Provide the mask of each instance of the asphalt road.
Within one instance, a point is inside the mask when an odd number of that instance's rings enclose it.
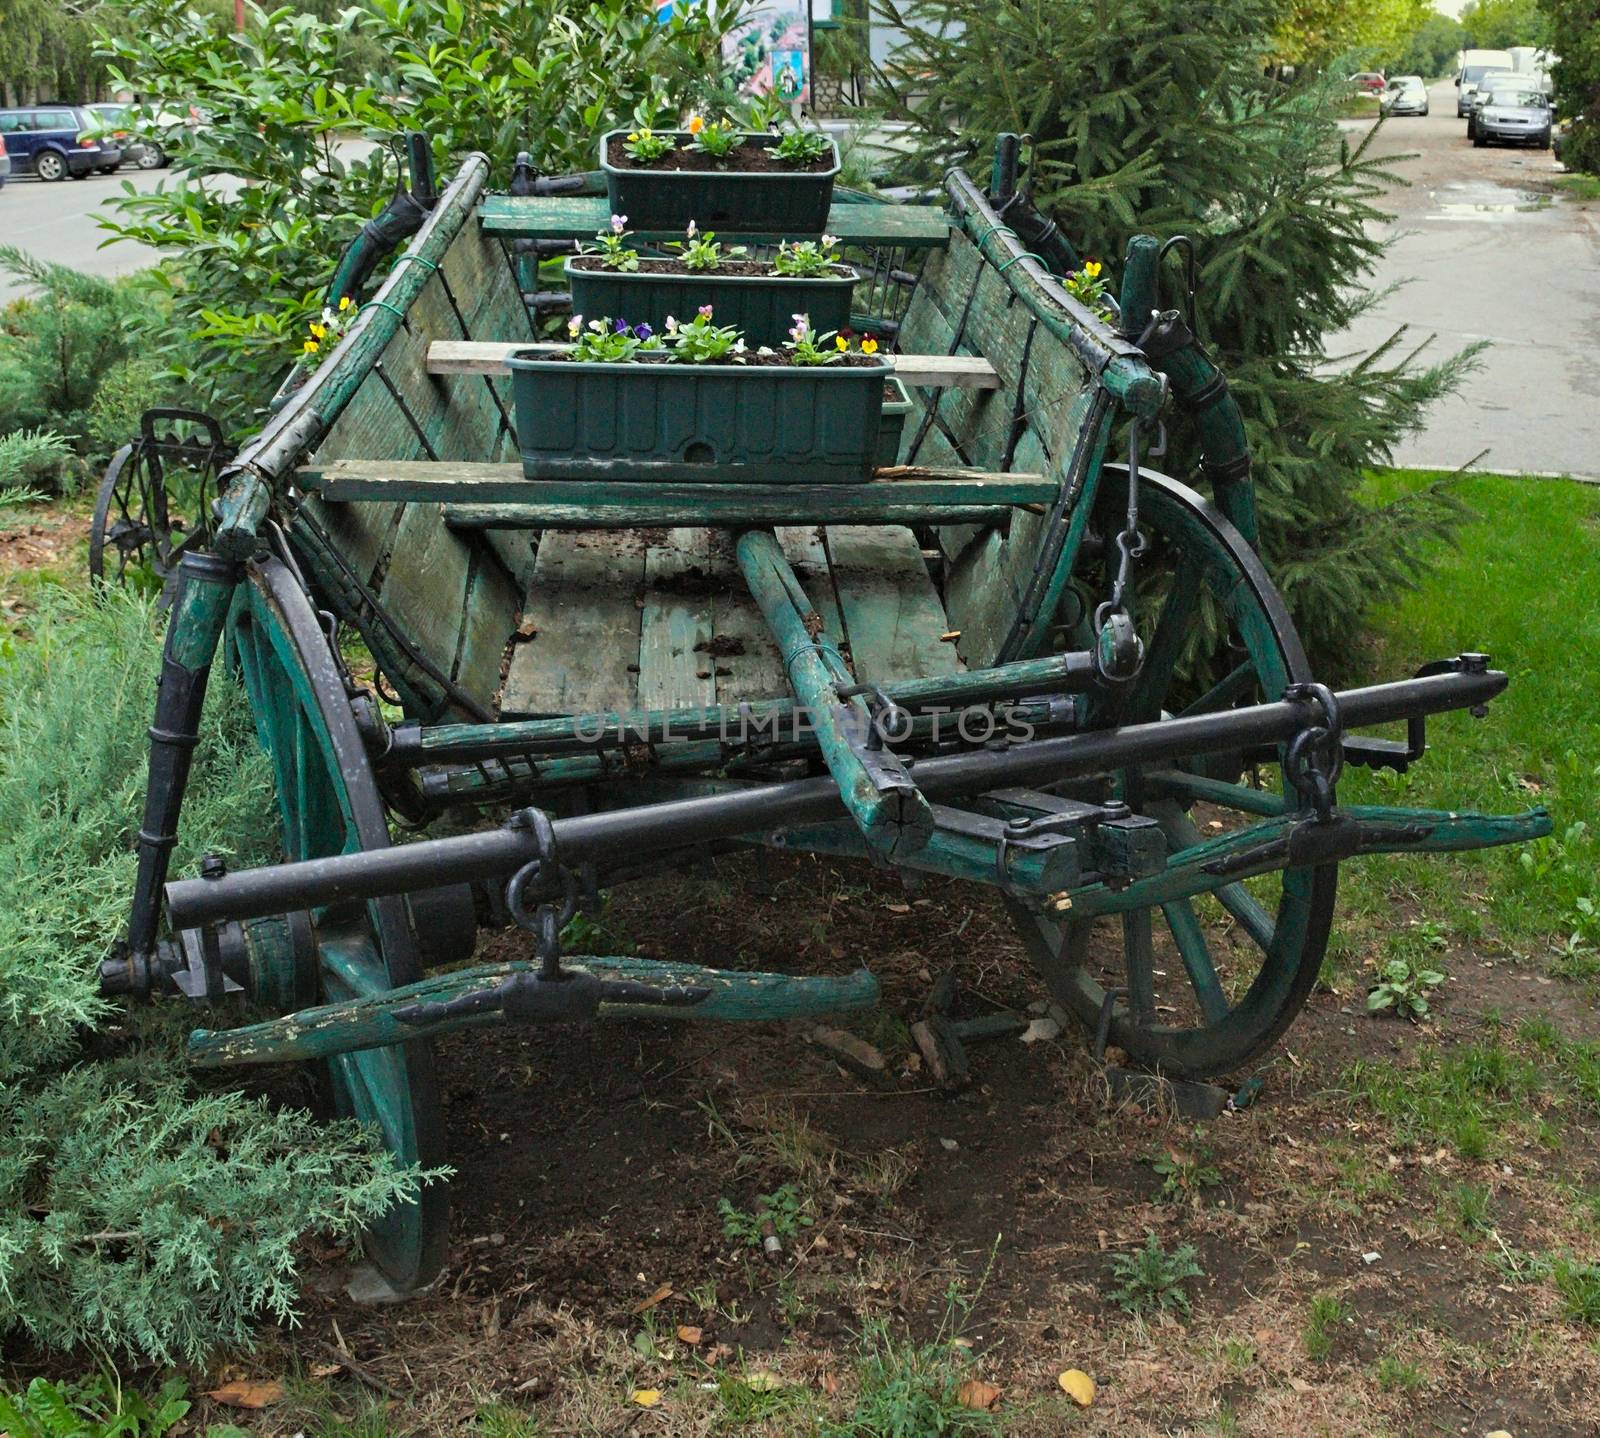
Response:
[[[145,247],[120,241],[104,249],[97,248],[108,236],[95,223],[95,213],[109,195],[121,192],[124,181],[131,181],[139,191],[152,190],[169,171],[145,172],[126,165],[112,176],[93,174],[81,180],[68,179],[51,183],[15,174],[0,192],[0,243],[17,246],[29,254],[107,277],[125,274],[156,262],[158,253]],[[0,274],[0,304],[15,296],[20,288],[9,274]]]
[[[1330,343],[1330,352],[1371,349],[1405,324],[1405,344],[1431,340],[1425,354],[1448,355],[1479,339],[1489,342],[1478,368],[1453,396],[1431,409],[1423,433],[1407,437],[1396,452],[1398,463],[1451,469],[1486,451],[1478,468],[1600,477],[1600,202],[1577,203],[1554,186],[1560,170],[1547,150],[1472,146],[1455,111],[1455,88],[1448,81],[1431,87],[1429,116],[1389,120],[1375,142],[1375,154],[1417,156],[1394,167],[1410,184],[1391,191],[1383,203],[1396,217],[1381,231],[1388,244],[1375,278],[1378,287],[1398,286],[1349,332]]]

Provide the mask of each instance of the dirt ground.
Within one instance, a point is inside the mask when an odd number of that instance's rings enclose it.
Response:
[[[1575,1039],[1598,1026],[1570,989],[1504,959],[1458,956],[1429,1028],[1362,1013],[1364,992],[1320,991],[1269,1063],[1255,1104],[1200,1125],[1112,1101],[1079,1031],[1027,1045],[1012,1037],[971,1048],[975,1084],[955,1098],[936,1090],[906,1034],[936,976],[954,970],[962,1015],[1027,1007],[1043,997],[999,908],[969,886],[932,884],[908,895],[895,879],[788,857],[759,873],[755,859],[725,860],[712,875],[618,896],[605,916],[610,938],[647,954],[842,974],[869,957],[884,989],[884,1015],[860,1030],[891,1058],[891,1079],[879,1088],[847,1073],[795,1028],[625,1023],[571,1031],[470,1031],[439,1045],[439,1068],[449,1108],[454,1214],[450,1262],[433,1293],[402,1307],[357,1306],[341,1292],[349,1268],[336,1258],[315,1275],[303,1321],[239,1371],[289,1366],[328,1376],[336,1412],[390,1389],[389,1432],[459,1433],[486,1401],[515,1405],[557,1433],[804,1432],[782,1416],[736,1424],[702,1384],[752,1370],[849,1407],[860,1336],[880,1316],[922,1341],[970,1343],[971,1371],[1001,1390],[993,1411],[1007,1433],[1513,1433],[1517,1438],[1594,1433],[1600,1361],[1588,1331],[1564,1318],[1555,1291],[1519,1272],[1516,1259],[1593,1230],[1594,1213],[1574,1197],[1596,1183],[1596,1127],[1553,1093],[1537,1095],[1485,1158],[1464,1160],[1446,1143],[1409,1141],[1350,1090],[1353,1072],[1515,1030],[1525,1016],[1550,1015]],[[1111,1301],[1108,1263],[1155,1235],[1167,1250],[1190,1243],[1202,1275],[1187,1283],[1192,1313],[1135,1318]],[[773,1261],[725,1236],[719,1199],[743,1209],[786,1183],[798,1189],[810,1218]],[[1207,1174],[1168,1202],[1153,1162],[1171,1153]],[[1057,1375],[1076,1366],[1098,1382],[1094,1405],[1081,1411],[1060,1393]],[[1567,1118],[1558,1142],[1534,1127],[1542,1117]],[[654,1410],[629,1401],[637,1388],[666,1394]],[[288,1408],[261,1431],[296,1431]]]

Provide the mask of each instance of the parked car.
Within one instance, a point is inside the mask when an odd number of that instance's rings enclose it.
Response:
[[[175,128],[185,123],[183,117],[163,112],[152,117],[141,112],[137,106],[113,102],[101,102],[84,107],[97,118],[104,133],[121,146],[126,159],[145,171],[165,167],[170,161],[166,136]]]
[[[5,146],[3,135],[0,135],[0,190],[3,188],[12,171],[12,162]]]
[[[1350,85],[1359,94],[1381,96],[1384,92],[1386,83],[1385,78],[1380,72],[1360,72],[1350,76]]]
[[[79,179],[94,171],[111,174],[122,164],[122,150],[110,139],[97,134],[99,123],[82,107],[57,102],[22,108],[0,109],[0,134],[15,165],[51,182],[68,176]]]
[[[1503,70],[1511,73],[1515,68],[1513,57],[1509,50],[1467,49],[1461,52],[1460,63],[1455,81],[1458,90],[1457,109],[1458,118],[1468,116],[1472,98],[1483,76],[1488,72]]]
[[[1498,79],[1520,79],[1512,71],[1498,69],[1484,72],[1466,102],[1467,134],[1468,139],[1476,140],[1476,114],[1485,97],[1492,87],[1494,81]]]
[[[1428,116],[1429,111],[1429,100],[1426,85],[1421,76],[1407,75],[1391,79],[1380,102],[1382,114],[1395,116],[1404,115]]]
[[[1497,80],[1491,87],[1481,90],[1473,115],[1475,146],[1482,147],[1492,142],[1533,144],[1542,149],[1551,147],[1553,117],[1548,98],[1542,89],[1530,83],[1525,75],[1506,80]]]

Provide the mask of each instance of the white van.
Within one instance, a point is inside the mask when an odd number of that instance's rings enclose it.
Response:
[[[1515,67],[1512,54],[1509,50],[1469,49],[1462,51],[1455,83],[1458,90],[1457,110],[1458,118],[1468,116],[1472,99],[1484,74],[1496,70],[1513,71]]]

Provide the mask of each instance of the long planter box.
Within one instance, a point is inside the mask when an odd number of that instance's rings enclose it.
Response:
[[[712,304],[716,323],[737,328],[751,346],[785,344],[796,313],[805,314],[817,333],[841,329],[849,324],[851,296],[859,275],[845,266],[842,274],[814,279],[697,273],[684,274],[650,271],[646,259],[639,270],[630,272],[579,268],[569,258],[564,271],[571,291],[575,313],[592,318],[626,319],[631,323],[646,322],[659,330],[670,315],[688,321],[703,304]]]
[[[879,460],[885,383],[892,373],[892,360],[870,366],[829,365],[811,367],[671,364],[654,362],[607,364],[511,357],[518,438],[525,473],[532,479],[556,478],[771,483],[861,482],[869,479]]]
[[[628,131],[608,131],[600,140],[600,167],[605,174],[611,213],[627,215],[630,229],[639,232],[682,231],[692,219],[701,230],[778,235],[790,238],[816,237],[826,229],[834,185],[840,166],[837,144],[832,141],[832,165],[824,171],[808,171],[664,170],[613,167],[609,159],[610,140]],[[769,149],[781,137],[757,132],[745,137]],[[687,132],[675,132],[680,149],[695,138]]]

